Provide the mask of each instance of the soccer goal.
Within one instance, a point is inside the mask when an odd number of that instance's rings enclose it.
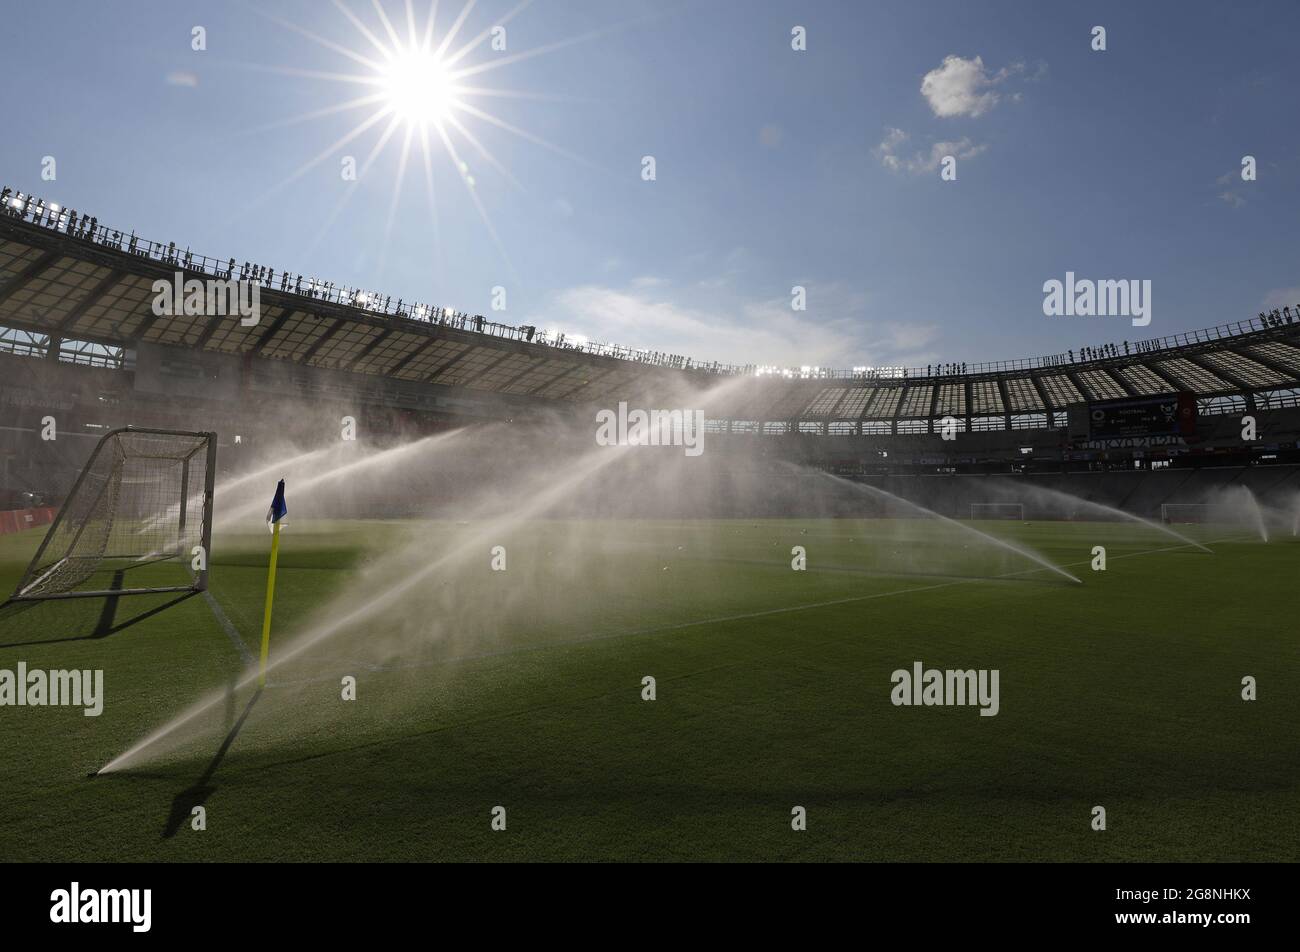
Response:
[[[1161,521],[1166,524],[1173,523],[1189,524],[1196,523],[1203,523],[1208,521],[1211,507],[1207,504],[1180,504],[1162,503],[1161,508]]]
[[[970,518],[974,520],[985,519],[1000,519],[1024,521],[1024,507],[1022,503],[971,503],[971,513]]]
[[[127,427],[107,433],[95,447],[11,598],[25,600],[203,590],[207,588],[217,441],[213,433]]]

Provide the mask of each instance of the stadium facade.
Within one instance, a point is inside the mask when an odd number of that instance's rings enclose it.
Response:
[[[266,423],[266,406],[296,406],[304,437],[336,429],[341,415],[352,414],[369,433],[425,434],[475,421],[510,421],[520,426],[557,412],[590,421],[594,409],[618,405],[654,406],[665,394],[741,377],[705,423],[709,439],[719,445],[794,459],[852,475],[1126,472],[1184,468],[1279,466],[1300,462],[1300,306],[1193,333],[1031,359],[925,368],[785,369],[698,363],[688,358],[565,339],[459,312],[399,300],[229,258],[222,261],[113,229],[40,200],[9,194],[0,215],[0,405],[4,411],[0,509],[17,508],[18,500],[55,502],[102,432],[123,425],[205,428],[254,441]],[[257,320],[159,311],[155,281],[177,282],[255,282],[260,301]],[[1108,410],[1162,405],[1181,407],[1178,426],[1100,432],[1091,425]],[[60,447],[30,452],[48,416],[58,418]],[[1242,440],[1244,416],[1254,418],[1254,439]]]

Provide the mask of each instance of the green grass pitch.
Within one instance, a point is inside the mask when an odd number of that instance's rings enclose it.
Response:
[[[241,688],[202,716],[207,729],[102,776],[88,776],[160,725],[246,672],[244,658],[204,598],[157,595],[12,605],[0,610],[0,668],[104,669],[106,702],[97,719],[76,708],[0,707],[0,856],[3,860],[1096,860],[1294,860],[1300,848],[1300,652],[1294,606],[1300,544],[1288,537],[1265,545],[1237,533],[1207,556],[1146,528],[1110,524],[985,522],[982,529],[1032,547],[1083,580],[1076,585],[934,526],[865,521],[532,522],[509,533],[507,571],[491,572],[486,549],[420,581],[413,612],[393,606],[277,666],[261,696]],[[282,549],[272,652],[340,606],[395,545],[436,557],[455,550],[474,528],[445,523],[373,522],[287,529]],[[211,592],[240,639],[257,651],[268,545],[266,535],[217,540]],[[889,675],[920,660],[928,667],[1000,670],[1000,713],[982,718],[975,707],[894,707]],[[0,586],[10,592],[40,538],[32,533],[0,538]],[[1107,546],[1107,571],[1089,569],[1093,545]],[[1257,678],[1259,700],[1241,700],[1241,678]],[[791,831],[793,806],[807,808],[807,831]],[[791,547],[807,549],[807,571],[791,570]],[[206,807],[207,830],[190,828],[192,805]],[[357,700],[341,700],[342,676],[357,678]],[[491,809],[506,806],[507,830],[491,830]],[[1094,805],[1106,807],[1107,830],[1089,828]],[[642,700],[642,677],[656,678],[657,699]],[[1234,534],[1198,527],[1202,539]]]

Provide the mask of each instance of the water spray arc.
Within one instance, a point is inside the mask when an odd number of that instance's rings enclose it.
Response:
[[[501,535],[506,526],[535,517],[565,498],[580,490],[582,484],[597,472],[624,456],[628,449],[620,447],[604,447],[589,454],[570,468],[570,475],[555,482],[549,488],[528,497],[530,502],[508,515],[487,522],[458,544],[456,549],[430,562],[423,564],[363,603],[302,634],[277,654],[266,668],[270,672],[348,627],[361,623],[373,615],[376,605],[390,604],[434,576],[452,560],[478,550]],[[98,773],[107,773],[119,769],[148,748],[224,700],[227,694],[223,691],[201,702],[102,767]],[[259,674],[255,671],[239,680],[233,690],[241,690],[255,683]]]
[[[1247,486],[1241,486],[1240,489],[1248,504],[1261,539],[1264,543],[1268,543],[1270,539],[1264,513],[1254,493]]]
[[[394,553],[375,569],[381,585],[343,593],[322,609],[320,620],[294,636],[274,652],[266,670],[270,673],[344,631],[372,623],[385,609],[422,590],[457,563],[479,556],[514,528],[541,517],[554,508],[582,497],[599,473],[639,452],[655,452],[654,448],[623,446],[598,446],[525,473],[524,478],[485,492],[463,510],[470,529],[455,540],[454,547],[429,560],[415,556],[424,554],[405,550]],[[167,722],[100,768],[100,775],[128,767],[166,738],[180,739],[179,730],[226,700],[229,693],[250,688],[258,679],[256,670],[243,676],[234,686],[214,693]],[[449,438],[476,431],[462,430],[380,453],[316,478],[317,482],[335,478],[381,459],[390,462],[408,459],[417,447],[446,449]],[[694,397],[702,402],[724,393],[743,382],[740,377]],[[243,518],[250,512],[265,509],[261,500],[245,506],[229,519]],[[473,447],[457,444],[457,453],[473,453]],[[296,492],[301,495],[312,483],[298,482]]]
[[[218,499],[238,488],[270,478],[274,475],[292,471],[308,462],[318,459],[329,452],[329,448],[319,448],[314,450],[306,451],[290,458],[277,461],[253,471],[218,481],[214,491]]]
[[[414,442],[367,454],[361,458],[340,464],[303,479],[295,481],[294,492],[300,495],[320,486],[333,483],[366,471],[398,463],[405,458],[438,447],[461,434],[463,430],[455,430],[422,438]],[[265,507],[262,501],[255,499],[247,503],[220,512],[215,521],[215,529],[229,529],[250,524],[261,515]],[[268,466],[268,470],[283,471],[284,463],[282,469]],[[295,462],[302,462],[301,456]]]
[[[214,498],[218,501],[229,496],[235,490],[277,474],[292,472],[298,467],[323,456],[329,451],[325,447],[300,453],[295,456],[266,465],[256,470],[218,481],[214,488]],[[180,508],[179,504],[172,504],[164,512],[145,522],[136,532],[142,534],[170,521],[174,521]],[[202,487],[198,487],[188,498],[188,505],[200,504],[202,500]]]
[[[901,504],[926,517],[936,519],[953,528],[978,538],[982,541],[1030,560],[1043,568],[1076,584],[1082,584],[1081,580],[1033,551],[989,534],[883,489],[864,483],[860,483],[820,471],[815,471],[820,475],[839,484],[852,488],[856,491]]]
[[[1037,493],[1069,503],[1079,505],[1115,516],[1147,527],[1176,539],[1203,552],[1212,554],[1212,549],[1162,524],[1123,510],[1092,501],[1060,490],[1035,485],[1022,488],[1031,493]]]

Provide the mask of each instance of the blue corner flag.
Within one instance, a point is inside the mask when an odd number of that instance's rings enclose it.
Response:
[[[272,533],[272,542],[268,570],[268,578],[259,665],[259,690],[265,687],[268,663],[270,630],[280,534],[280,522],[287,512],[287,505],[284,498],[285,483],[282,478],[278,483],[271,506],[267,514],[267,524]]]
[[[274,497],[266,517],[268,525],[279,522],[287,513],[287,505],[285,499],[285,482],[282,478],[278,483]]]

